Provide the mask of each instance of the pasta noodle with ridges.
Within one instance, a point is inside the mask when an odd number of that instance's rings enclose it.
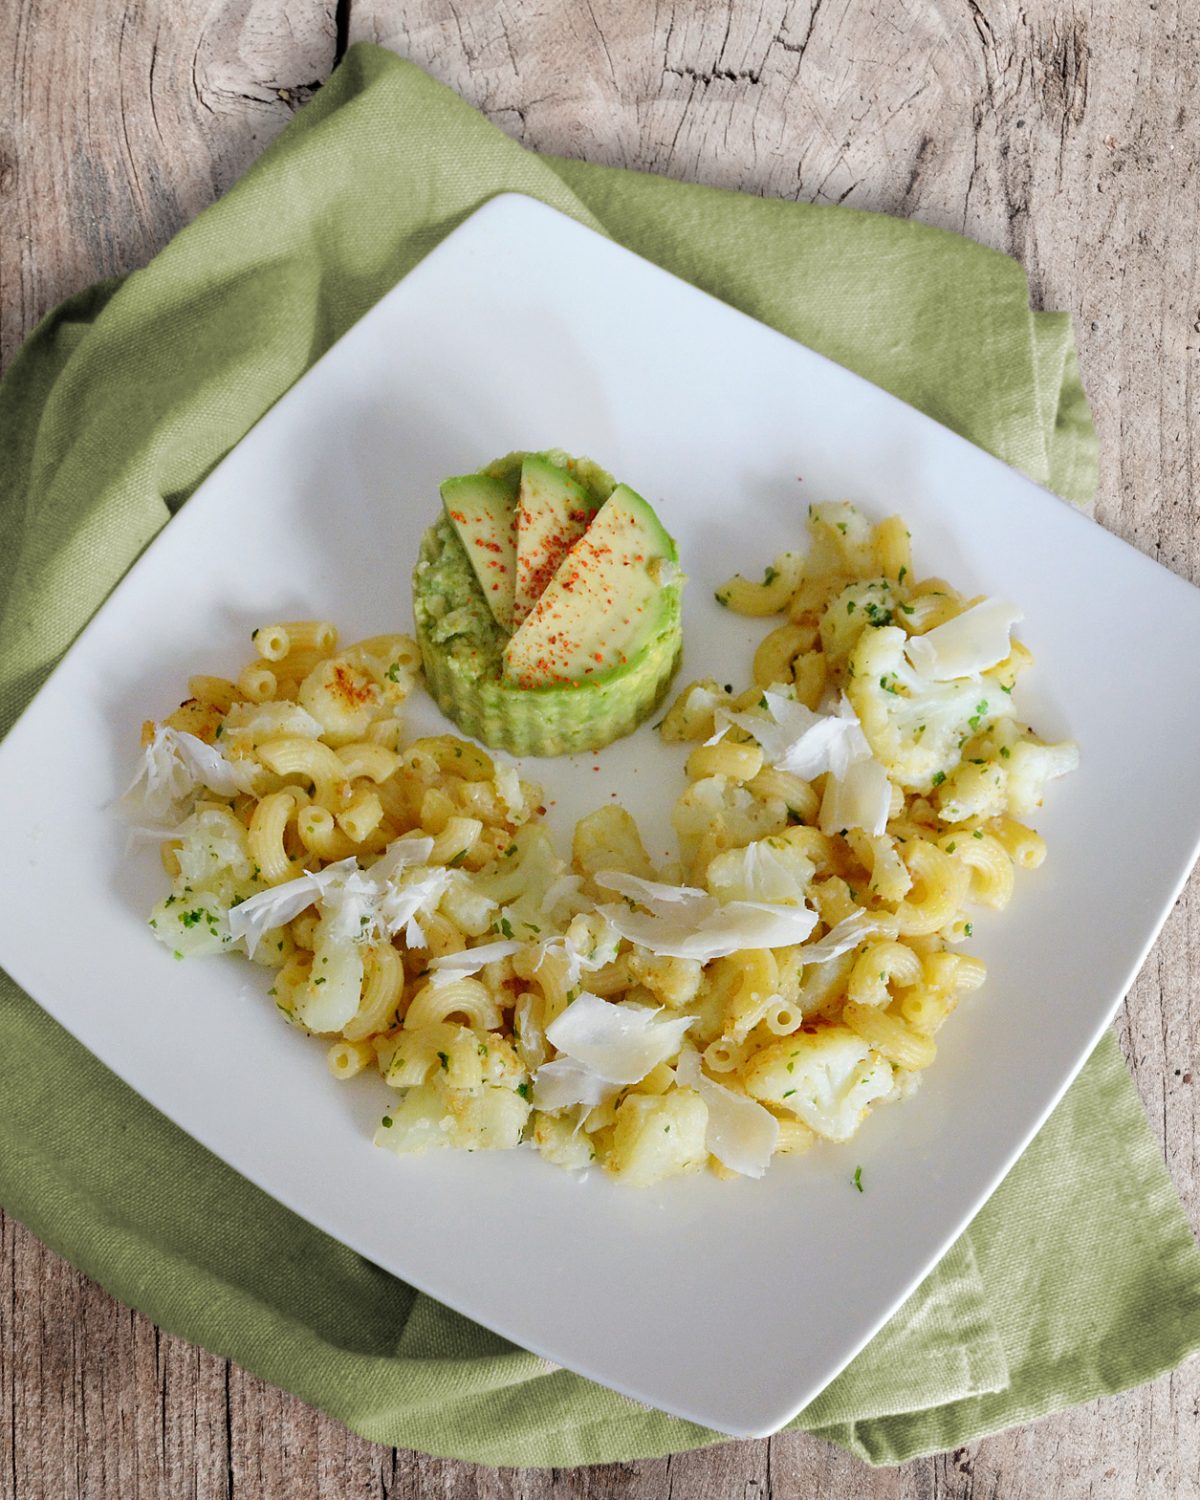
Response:
[[[664,743],[685,745],[674,816],[681,858],[657,870],[628,811],[610,804],[578,822],[566,860],[542,831],[542,790],[476,745],[449,734],[408,738],[402,710],[421,669],[412,640],[390,633],[343,645],[330,621],[285,621],[255,632],[256,659],[235,677],[192,675],[185,704],[142,732],[146,758],[181,791],[160,850],[172,890],[151,913],[155,934],[180,956],[245,948],[272,970],[271,996],[287,1021],[324,1038],[329,1074],[341,1080],[372,1073],[395,1092],[374,1138],[389,1150],[507,1149],[525,1140],[560,1167],[599,1166],[632,1185],[703,1169],[733,1176],[712,1117],[722,1099],[768,1125],[769,1157],[848,1140],[877,1106],[902,1097],[936,1057],[935,1036],[987,971],[959,946],[973,936],[973,911],[1006,908],[1021,872],[1042,864],[1046,843],[1025,821],[1051,780],[1077,764],[1072,744],[1045,745],[1018,719],[1011,693],[1032,655],[1011,637],[1001,661],[973,646],[966,612],[980,602],[933,575],[914,579],[912,541],[900,516],[877,524],[843,501],[809,508],[809,549],[776,556],[759,584],[736,576],[715,591],[731,612],[775,620],[755,650],[749,687],[699,679],[683,687],[658,726]],[[969,651],[961,678],[923,676],[933,646],[907,645],[950,621]],[[746,938],[764,918],[797,930],[778,946]]]

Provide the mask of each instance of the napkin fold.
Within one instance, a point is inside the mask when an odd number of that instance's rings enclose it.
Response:
[[[533,195],[880,384],[1076,503],[1093,492],[1097,450],[1066,314],[1031,313],[1025,276],[1012,260],[947,233],[877,215],[746,197],[528,153],[409,63],[362,43],[242,180],[140,271],[93,287],[51,312],[25,344],[0,388],[0,729],[6,729],[130,563],[223,455],[332,342],[467,215],[501,190]],[[424,1297],[294,1216],[179,1131],[99,1064],[5,976],[0,979],[0,1202],[45,1242],[154,1321],[285,1387],[375,1441],[499,1465],[572,1465],[659,1455],[720,1441],[720,1435],[647,1409],[526,1353]],[[1158,1375],[1200,1348],[1200,1257],[1114,1041],[1106,1036],[1023,1158],[966,1233],[893,1319],[795,1421],[877,1464],[899,1462]]]

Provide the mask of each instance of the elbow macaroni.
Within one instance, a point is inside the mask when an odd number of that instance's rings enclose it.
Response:
[[[987,970],[958,946],[972,936],[971,906],[1000,911],[1010,903],[1018,870],[1035,870],[1046,857],[1046,842],[1025,822],[1051,780],[1078,764],[1073,744],[1044,745],[1013,717],[1010,692],[1032,657],[1022,644],[966,686],[921,683],[902,656],[905,642],[957,617],[974,602],[937,577],[914,580],[911,538],[900,516],[872,526],[848,503],[810,507],[810,551],[781,553],[758,584],[736,576],[716,590],[720,604],[752,618],[781,617],[759,643],[745,690],[704,678],[683,688],[658,727],[665,742],[692,744],[674,816],[681,860],[657,872],[628,811],[607,805],[577,823],[568,867],[539,828],[542,792],[479,747],[449,734],[406,740],[401,712],[420,674],[419,650],[407,636],[385,634],[342,646],[330,621],[281,621],[254,632],[255,659],[234,676],[192,675],[188,700],[162,723],[200,739],[246,769],[235,795],[199,788],[194,812],[160,849],[172,889],[150,920],[177,957],[235,946],[226,923],[236,905],[339,863],[342,896],[315,889],[310,903],[261,937],[253,956],[272,971],[271,995],[287,1021],[324,1039],[329,1073],[340,1080],[373,1073],[397,1092],[374,1137],[393,1151],[508,1148],[527,1138],[552,1162],[572,1168],[594,1163],[633,1185],[710,1166],[721,1176],[735,1175],[708,1152],[705,1095],[679,1082],[675,1058],[648,1062],[640,1081],[620,1086],[591,1074],[579,1102],[538,1104],[539,1076],[565,1060],[546,1034],[582,994],[635,1015],[688,1020],[686,1045],[709,1079],[775,1117],[777,1155],[848,1139],[868,1113],[936,1060],[936,1034]],[[616,936],[600,906],[619,899],[598,878],[611,871],[703,889],[720,902],[751,897],[763,869],[793,885],[817,921],[810,939],[786,949],[747,948],[708,960],[665,956]],[[711,744],[721,710],[753,714],[766,708],[767,687],[820,714],[848,694],[872,754],[887,772],[886,831],[818,827],[829,778],[781,770],[742,727]],[[369,878],[374,861],[407,837],[422,854],[389,877],[395,925],[381,930],[378,910],[354,905],[354,874]],[[436,960],[497,942],[506,945],[471,971],[437,972]],[[857,924],[849,944],[813,961],[811,946],[847,922]]]

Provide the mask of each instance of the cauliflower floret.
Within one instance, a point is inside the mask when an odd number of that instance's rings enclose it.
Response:
[[[589,1136],[579,1129],[571,1115],[551,1115],[544,1112],[535,1112],[532,1140],[539,1153],[554,1165],[570,1170],[584,1170],[596,1159],[596,1149]]]
[[[324,740],[330,745],[341,746],[363,739],[379,710],[382,696],[378,684],[346,658],[334,657],[320,662],[301,683],[298,694],[301,705],[320,723]]]
[[[548,926],[566,922],[588,903],[579,891],[580,878],[571,874],[540,824],[526,823],[514,837],[515,856],[500,858],[496,872],[472,877],[469,883],[476,893],[485,896],[504,909],[492,917],[492,929],[505,937],[528,941],[538,937]]]
[[[187,820],[177,832],[181,842],[175,850],[180,872],[175,885],[176,891],[210,891],[227,909],[236,899],[244,899],[256,890],[256,868],[250,856],[246,828],[230,810],[210,806],[203,808]]]
[[[432,1149],[511,1149],[519,1145],[531,1107],[522,1095],[507,1087],[486,1086],[474,1092],[448,1088],[436,1079],[431,1083],[408,1089],[399,1102],[384,1115],[373,1142],[398,1154],[417,1154]]]
[[[979,678],[932,683],[913,670],[903,652],[908,637],[900,627],[888,626],[863,632],[851,654],[847,691],[875,757],[885,765],[891,778],[906,789],[927,792],[960,763],[963,743],[986,728],[1007,709],[1009,700],[989,673]]]
[[[668,1177],[698,1170],[707,1162],[706,1137],[708,1114],[706,1106],[694,1090],[677,1088],[662,1096],[628,1094],[617,1107],[612,1145],[605,1165],[612,1174],[633,1185],[650,1186]]]
[[[753,841],[742,848],[728,850],[714,857],[709,863],[705,877],[708,890],[722,901],[753,901],[784,904],[803,904],[807,885],[815,874],[815,864],[797,845],[781,837],[770,837]]]
[[[1028,815],[1041,804],[1047,782],[1076,770],[1080,762],[1078,746],[1070,741],[1049,745],[1030,740],[1023,740],[1012,746],[1008,761],[1008,809],[1017,818]]]
[[[957,824],[970,820],[983,821],[1002,814],[1008,805],[1007,777],[999,762],[989,760],[980,765],[965,761],[949,774],[938,790],[938,816],[944,823]]]
[[[809,507],[808,526],[812,540],[804,565],[805,577],[815,577],[821,574],[841,572],[869,576],[879,565],[875,562],[872,525],[849,501],[819,503]]]
[[[854,1134],[872,1101],[887,1095],[893,1087],[892,1067],[872,1051],[866,1042],[847,1027],[814,1025],[761,1051],[752,1058],[744,1073],[747,1091],[752,1097],[791,1111],[816,1133],[835,1141],[844,1141]]]
[[[866,628],[893,625],[896,604],[891,585],[887,579],[879,578],[871,581],[862,580],[851,583],[832,599],[824,611],[820,624],[821,641],[829,666],[841,667],[858,639]]]
[[[180,958],[203,956],[220,951],[231,942],[225,919],[226,909],[212,892],[194,892],[178,896],[173,894],[156,904],[150,915],[149,924],[157,938]]]
[[[683,689],[661,722],[660,733],[664,742],[704,740],[714,733],[714,715],[717,707],[729,707],[730,697],[713,679],[701,679]]]
[[[788,815],[785,803],[776,797],[761,801],[725,776],[720,775],[700,779],[692,783],[678,800],[672,814],[672,824],[679,838],[682,856],[687,866],[691,865],[701,841],[715,825],[720,827],[729,847],[742,846],[755,839],[777,833],[787,826]]]

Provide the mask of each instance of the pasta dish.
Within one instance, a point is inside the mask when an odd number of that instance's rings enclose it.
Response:
[[[407,635],[385,635],[344,645],[328,621],[282,622],[254,632],[255,657],[235,679],[193,675],[182,707],[143,728],[143,765],[128,798],[138,830],[159,843],[170,888],[150,914],[152,932],[177,959],[233,952],[256,964],[282,1018],[320,1040],[337,1079],[374,1072],[394,1091],[375,1132],[376,1144],[402,1154],[435,1148],[506,1149],[528,1142],[558,1167],[597,1167],[640,1186],[708,1167],[721,1176],[761,1176],[773,1156],[849,1140],[875,1106],[904,1098],[936,1058],[938,1031],[986,972],[968,949],[975,921],[1008,905],[1017,873],[1042,864],[1046,844],[1030,824],[1049,781],[1077,767],[1076,746],[1044,743],[1022,722],[1012,695],[1032,655],[1012,634],[1018,608],[914,573],[909,533],[897,516],[876,524],[842,501],[809,508],[807,551],[776,556],[759,583],[735,576],[715,596],[730,611],[774,621],[754,654],[751,684],[695,680],[681,690],[655,731],[680,748],[681,788],[672,816],[679,856],[664,868],[652,864],[632,816],[611,804],[577,822],[567,858],[549,836],[542,790],[515,765],[458,736],[406,737],[405,701],[421,682],[420,652]]]

